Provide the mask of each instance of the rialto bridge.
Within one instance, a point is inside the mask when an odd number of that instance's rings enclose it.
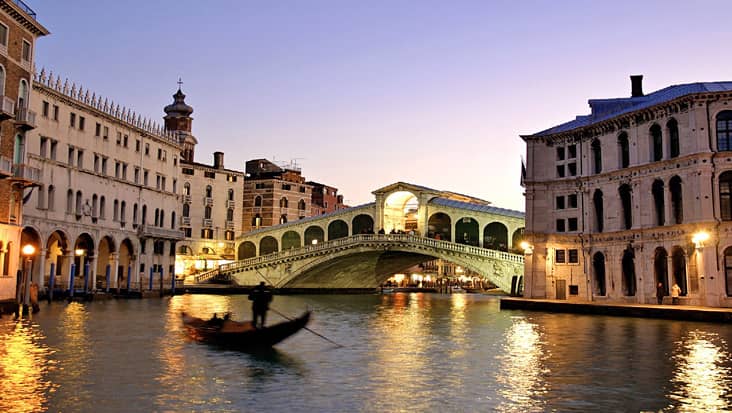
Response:
[[[242,285],[253,285],[263,280],[283,288],[301,289],[318,288],[337,289],[375,288],[393,274],[417,264],[437,258],[449,261],[478,273],[506,291],[510,290],[512,276],[523,274],[523,256],[519,247],[524,228],[524,216],[522,212],[493,207],[486,201],[467,196],[400,182],[374,191],[375,202],[293,222],[248,232],[237,239],[237,261],[196,276],[197,282],[224,277]]]

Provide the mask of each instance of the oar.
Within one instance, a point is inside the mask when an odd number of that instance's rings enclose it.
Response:
[[[339,344],[334,341],[315,331],[311,329],[306,326],[303,326],[303,330],[304,329],[321,338],[333,344],[337,347],[345,347]],[[280,316],[292,322],[294,319],[280,312],[275,309],[270,307],[269,309]],[[255,271],[267,282],[271,285],[275,285],[266,277],[255,267]]]

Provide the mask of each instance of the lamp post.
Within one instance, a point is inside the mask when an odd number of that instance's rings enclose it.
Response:
[[[84,279],[84,289],[83,293],[85,296],[87,292],[88,282],[88,272],[85,266],[85,255],[86,251],[83,249],[78,248],[80,249],[75,249],[75,255],[79,257],[79,271],[83,271]]]
[[[36,250],[34,246],[30,244],[27,244],[22,247],[21,252],[25,259],[23,273],[24,296],[23,297],[23,311],[27,311],[29,307],[30,301],[30,288],[32,261],[32,257],[35,253]]]

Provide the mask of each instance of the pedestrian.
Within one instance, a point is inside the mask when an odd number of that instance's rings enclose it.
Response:
[[[256,328],[261,328],[265,326],[266,314],[269,308],[269,304],[272,300],[272,292],[268,289],[263,281],[255,287],[247,298],[252,301],[252,319],[253,317],[252,325]],[[258,325],[258,319],[262,321]]]
[[[656,289],[656,293],[657,301],[659,305],[663,303],[663,298],[665,294],[664,287],[662,282],[658,282]]]
[[[677,283],[674,283],[671,290],[672,304],[674,305],[678,305],[680,301],[679,297],[681,292],[681,290]]]

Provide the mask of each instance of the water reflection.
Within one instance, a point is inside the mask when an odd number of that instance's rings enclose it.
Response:
[[[498,409],[500,411],[512,412],[541,411],[545,410],[545,401],[542,396],[547,393],[543,377],[549,372],[544,363],[547,357],[538,326],[523,317],[514,317],[512,324],[505,333],[505,344],[502,350],[502,354],[498,356],[501,362],[498,372],[497,381],[502,385],[499,392],[503,399]]]
[[[48,348],[40,343],[44,337],[37,327],[28,320],[3,322],[0,326],[0,381],[0,411],[7,412],[30,412],[43,411],[47,401],[46,392],[53,387],[46,377],[46,372],[54,366],[48,359],[50,352]]]
[[[669,397],[676,403],[668,408],[676,411],[695,412],[725,411],[732,406],[732,369],[722,364],[730,359],[730,353],[726,351],[727,345],[718,335],[699,331],[690,331],[677,345],[678,351],[671,357],[675,364],[675,369],[671,381],[675,385]]]
[[[67,383],[74,383],[74,389],[67,401],[67,407],[71,410],[79,409],[83,406],[89,405],[92,401],[89,385],[90,354],[91,346],[88,329],[89,313],[86,306],[82,303],[72,302],[67,305],[61,315],[58,326],[63,342],[59,349],[59,357],[64,360],[60,373],[60,381]]]

